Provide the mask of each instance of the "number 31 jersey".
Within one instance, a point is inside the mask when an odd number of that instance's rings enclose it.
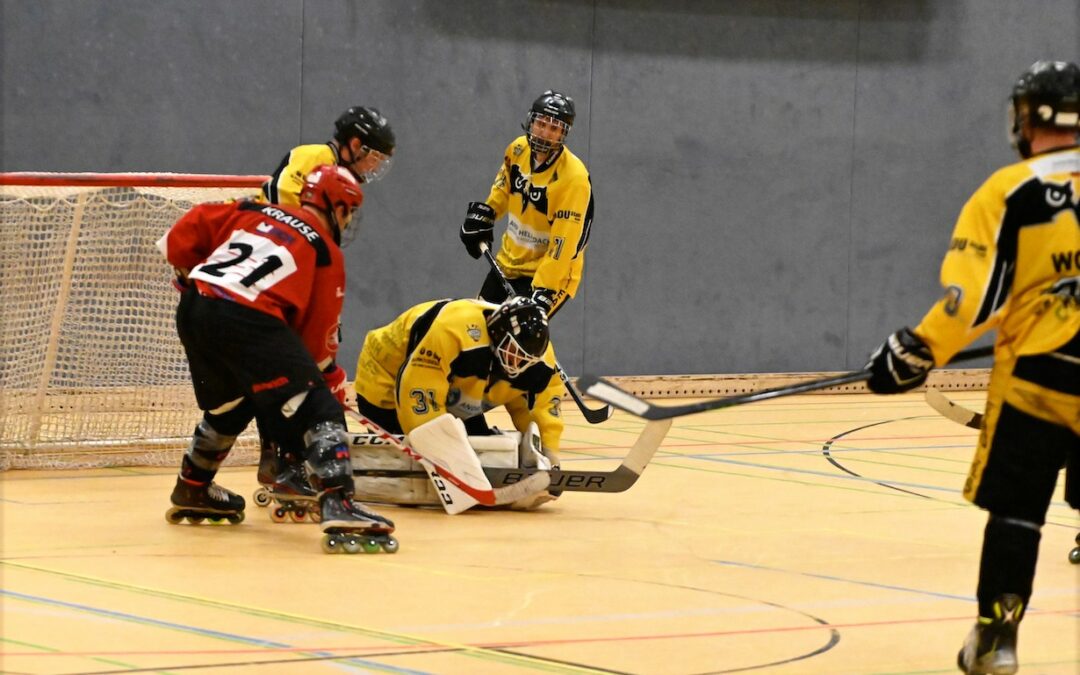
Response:
[[[158,242],[159,248],[173,267],[187,271],[188,278],[202,295],[234,301],[278,318],[290,326],[301,338],[314,359],[321,366],[336,355],[338,344],[338,325],[344,296],[345,276],[342,252],[312,215],[300,208],[241,201],[197,205],[180,218]]]

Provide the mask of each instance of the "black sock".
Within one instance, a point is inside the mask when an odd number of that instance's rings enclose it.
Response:
[[[1011,593],[1020,597],[1026,607],[1032,591],[1041,533],[1030,524],[991,515],[985,528],[977,593],[980,617],[994,618],[993,602],[1005,593]]]

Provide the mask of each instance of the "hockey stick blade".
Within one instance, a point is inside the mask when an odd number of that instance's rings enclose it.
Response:
[[[599,424],[609,419],[614,413],[614,408],[606,405],[598,409],[592,409],[587,407],[580,393],[575,387],[560,364],[556,362],[555,367],[559,376],[573,400],[588,423],[593,424]],[[516,296],[516,291],[505,276],[486,243],[481,243],[480,248],[484,256],[492,269],[498,276],[508,297]]]
[[[925,399],[928,405],[944,417],[963,426],[978,430],[982,428],[984,414],[969,409],[954,402],[948,398],[938,390],[934,388],[928,388],[925,393]]]
[[[350,445],[374,445],[371,436],[400,451],[411,459],[421,464],[428,473],[433,472],[453,485],[484,506],[492,506],[508,504],[547,488],[550,483],[550,474],[545,471],[539,471],[522,479],[518,484],[482,489],[469,484],[451,472],[445,467],[432,463],[407,444],[404,437],[391,434],[373,421],[353,409],[346,410],[348,416],[371,430],[373,434],[350,434]]]
[[[591,396],[639,417],[651,420],[661,420],[792,395],[868,380],[872,374],[867,368],[838,375],[732,397],[728,397],[688,404],[671,406],[654,405],[632,394],[601,378],[591,375],[582,375],[577,382],[584,392]],[[992,356],[993,347],[981,347],[962,352],[953,357],[953,363]]]
[[[575,492],[614,493],[626,491],[636,482],[645,468],[652,459],[672,424],[672,420],[648,421],[631,449],[620,465],[615,470],[607,472],[595,471],[555,470],[550,471],[550,488],[567,492]],[[538,470],[532,469],[510,469],[485,467],[484,472],[493,486],[511,486],[529,478]]]

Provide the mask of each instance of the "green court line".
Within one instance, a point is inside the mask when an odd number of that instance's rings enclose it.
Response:
[[[372,629],[345,623],[340,623],[260,608],[103,579],[0,559],[0,565],[47,574],[87,585],[217,609],[226,610],[261,618],[358,635],[405,646],[436,646],[458,651],[464,656],[542,671],[561,673],[592,673],[603,672],[585,667],[552,663],[540,657],[511,654],[492,649],[473,646]]]
[[[8,643],[19,646],[38,650],[51,653],[63,653],[62,650],[28,642],[21,641],[6,637],[0,636],[0,642]],[[141,667],[128,663],[100,657],[81,657],[82,658],[89,658],[94,661],[114,666],[131,669],[136,669]],[[171,671],[159,670],[157,672],[163,675],[172,675]],[[71,657],[75,659],[80,657]]]

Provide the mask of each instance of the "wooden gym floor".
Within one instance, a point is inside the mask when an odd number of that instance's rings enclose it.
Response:
[[[0,473],[0,670],[4,673],[602,673],[948,673],[975,614],[974,593],[984,515],[959,496],[976,433],[937,416],[916,393],[889,398],[864,395],[814,395],[786,398],[679,419],[638,483],[624,494],[569,493],[535,513],[471,512],[454,518],[433,510],[384,508],[397,523],[401,550],[395,555],[325,555],[315,525],[275,523],[249,500],[247,520],[239,526],[169,526],[164,519],[175,468],[13,472]],[[1074,674],[1080,671],[1080,567],[1067,561],[1080,520],[1064,503],[1059,487],[1043,535],[1034,596],[1020,636],[1022,673]],[[590,426],[569,405],[563,455],[567,468],[613,469],[635,438],[640,422],[621,413],[604,425]],[[254,467],[223,470],[219,482],[248,496],[256,486]],[[961,404],[980,406],[980,392],[953,394]]]

